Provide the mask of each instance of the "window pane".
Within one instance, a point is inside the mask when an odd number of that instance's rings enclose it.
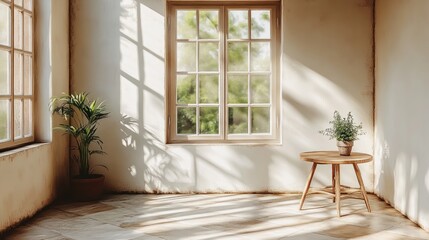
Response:
[[[248,108],[246,107],[229,107],[228,116],[228,133],[233,134],[248,133]]]
[[[254,71],[270,71],[271,69],[271,64],[270,43],[268,42],[252,42],[251,45],[251,70]]]
[[[23,0],[14,0],[15,5],[22,6],[23,6]]]
[[[196,134],[196,108],[194,107],[180,107],[178,108],[177,109],[177,133],[180,134]]]
[[[22,99],[15,99],[14,102],[14,139],[22,138],[23,132],[23,106]]]
[[[199,98],[199,103],[218,103],[219,101],[219,92],[218,94],[219,85],[218,87],[219,81],[219,76],[217,75],[201,75],[200,74],[199,79],[200,88],[199,86],[200,95],[199,93],[200,100]]]
[[[200,134],[218,134],[219,132],[219,112],[218,107],[203,107],[201,108],[200,109]]]
[[[0,142],[9,140],[10,139],[9,135],[10,123],[10,107],[9,100],[0,100]]]
[[[173,20],[169,30],[173,35],[168,41],[173,59],[169,63],[174,79],[168,92],[176,96],[169,100],[172,105],[169,115],[173,117],[168,139],[174,142],[186,142],[211,141],[216,139],[222,142],[238,142],[242,139],[246,142],[253,140],[270,141],[278,135],[271,135],[278,130],[272,120],[277,118],[279,96],[273,93],[273,88],[278,80],[275,76],[278,69],[274,64],[278,64],[277,57],[277,42],[272,38],[275,34],[278,26],[274,23],[274,15],[279,9],[274,5],[264,1],[249,5],[221,1],[217,3],[194,6],[188,3],[180,3],[171,3]],[[27,92],[26,87],[27,78],[25,76],[23,92]],[[27,72],[26,58],[24,64],[24,76]],[[26,95],[17,98],[31,98]]]
[[[14,64],[14,95],[19,95],[23,94],[23,54],[15,53]]]
[[[32,11],[33,4],[33,0],[24,0],[24,8],[28,10]]]
[[[254,103],[270,103],[270,75],[252,75],[251,78],[251,102]]]
[[[236,103],[248,103],[248,76],[246,75],[228,75],[228,102],[229,104]]]
[[[8,51],[0,50],[0,94],[10,94],[10,55]]]
[[[252,133],[270,133],[270,108],[268,107],[255,107],[251,108],[251,115],[252,129]]]
[[[22,12],[15,9],[14,14],[14,47],[20,49],[24,48],[23,47],[23,34],[22,36],[23,30],[23,16]]]
[[[219,37],[219,19],[218,15],[219,15],[217,10],[201,10],[199,13],[199,37],[202,39],[218,39]]]
[[[271,38],[270,25],[270,11],[268,10],[252,10],[251,13],[251,35],[252,39],[267,39]]]
[[[197,29],[196,16],[196,12],[195,10],[189,11],[191,10],[178,10],[177,13],[177,39],[196,39]]]
[[[238,42],[232,42],[228,43],[228,71],[248,71],[248,43]]]
[[[217,43],[200,43],[199,46],[199,71],[218,71],[219,67],[218,61],[219,51],[219,44]]]
[[[177,103],[182,104],[189,104],[196,103],[196,75],[177,75]]]
[[[0,44],[9,46],[10,44],[10,23],[11,25],[10,18],[10,10],[9,6],[0,2]]]
[[[25,99],[24,102],[24,133],[25,137],[31,136],[32,134],[32,101],[29,99]]]
[[[181,42],[177,43],[177,71],[188,71],[186,72],[192,71],[196,71],[196,44],[194,43],[179,43]]]
[[[228,12],[228,38],[231,39],[248,39],[248,11],[246,10],[232,10]]]
[[[30,15],[26,14],[24,14],[24,50],[28,51],[32,51],[32,18]]]
[[[24,56],[24,94],[27,95],[32,95],[32,73],[33,75],[32,68],[32,57],[30,56]]]

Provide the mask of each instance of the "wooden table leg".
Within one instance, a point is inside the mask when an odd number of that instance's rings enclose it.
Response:
[[[333,163],[332,165],[332,190],[334,194],[335,192],[335,168]],[[333,201],[335,204],[335,197],[333,197]]]
[[[301,210],[303,206],[305,199],[311,184],[312,179],[314,175],[317,165],[317,163],[313,163],[310,173],[308,177],[307,184],[306,182],[305,188],[302,195],[299,207],[299,210]]]
[[[367,208],[368,212],[371,212],[371,210],[368,198],[366,192],[362,177],[358,166],[357,163],[353,163],[353,166],[358,180],[363,197]]]
[[[340,203],[340,194],[341,196],[340,187],[340,165],[338,164],[333,164],[335,172],[335,198],[337,210],[337,216],[339,217],[341,216]]]

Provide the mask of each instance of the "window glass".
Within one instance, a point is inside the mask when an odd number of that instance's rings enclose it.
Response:
[[[190,10],[192,11],[186,10],[179,10],[181,11],[177,11],[177,39],[195,39],[197,34],[197,30],[196,11],[194,10]]]
[[[6,141],[10,139],[9,135],[10,123],[10,101],[8,100],[0,99],[0,142],[2,142]]]
[[[219,15],[218,11],[214,10],[202,10],[200,11],[199,12],[199,38],[202,39],[218,39],[219,37]]]
[[[252,39],[267,39],[271,38],[270,16],[270,11],[266,10],[252,10],[251,13],[251,35]]]
[[[278,48],[278,40],[274,38],[278,30],[273,20],[279,7],[278,3],[262,3],[257,6],[240,6],[239,2],[223,3],[196,1],[189,5],[169,3],[174,17],[169,25],[173,30],[173,38],[168,37],[172,60],[169,78],[171,88],[169,90],[170,98],[168,112],[169,120],[169,142],[198,142],[202,141],[239,142],[243,140],[250,141],[277,141],[279,136],[277,122],[279,115],[277,106],[279,101],[276,91],[280,75],[272,69],[279,63],[277,54]],[[201,2],[205,5],[197,5]]]
[[[0,3],[0,44],[9,46],[10,44],[10,24],[11,26],[10,19],[10,7],[7,5],[1,2]]]
[[[33,92],[33,70],[34,72],[33,63],[33,0],[15,0],[13,1],[0,1],[0,150],[16,147],[34,141],[34,118],[33,103],[34,99]]]
[[[248,11],[246,10],[232,10],[228,12],[228,38],[233,39],[247,39],[248,37]]]
[[[3,95],[10,94],[10,53],[7,51],[0,49],[0,95]]]

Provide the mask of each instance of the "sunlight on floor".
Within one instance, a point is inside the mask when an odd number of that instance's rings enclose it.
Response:
[[[335,205],[327,197],[316,195],[310,195],[304,205],[304,210],[299,211],[298,206],[300,195],[288,194],[210,194],[156,195],[141,194],[137,195],[109,195],[99,202],[83,203],[57,203],[40,213],[30,221],[13,231],[5,239],[326,239],[429,239],[429,233],[424,231],[374,195],[369,195],[373,213],[367,213],[363,200],[357,199],[345,199],[342,203],[343,217],[337,219]]]

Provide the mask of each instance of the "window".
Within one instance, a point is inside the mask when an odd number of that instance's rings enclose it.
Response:
[[[279,19],[279,1],[250,2],[244,5],[244,2],[229,2],[219,6],[219,2],[204,3],[200,2],[170,2],[168,6],[168,75],[168,143],[179,143],[221,142],[228,143],[267,143],[279,141]]]
[[[34,140],[33,127],[33,44],[33,0],[0,0],[0,149],[8,148],[30,142]]]

